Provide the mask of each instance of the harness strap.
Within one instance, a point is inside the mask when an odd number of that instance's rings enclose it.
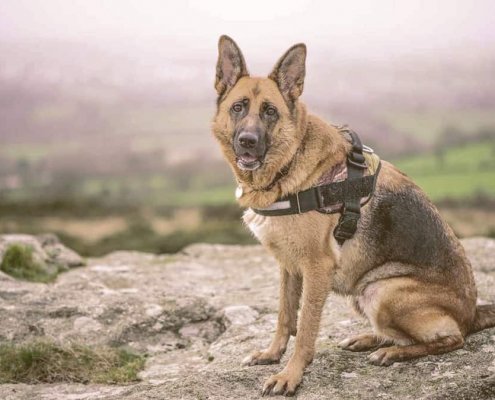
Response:
[[[339,244],[342,245],[344,241],[352,238],[356,231],[360,217],[361,201],[361,196],[357,196],[354,190],[344,193],[344,201],[343,210],[338,223],[334,231],[334,236]],[[357,185],[359,186],[364,174],[364,171],[367,167],[363,153],[363,146],[361,141],[357,134],[351,130],[346,131],[351,136],[352,149],[347,159],[347,170],[348,174],[347,181],[349,186]]]
[[[373,192],[375,183],[376,174],[363,177],[357,181],[345,180],[311,188],[288,196],[279,200],[267,208],[261,209],[253,209],[255,213],[265,216],[278,216],[298,214],[314,210],[318,210],[336,204],[343,203],[350,196],[355,197],[360,199],[368,196]]]
[[[356,231],[360,217],[361,199],[366,197],[370,198],[374,191],[379,170],[380,164],[373,175],[364,176],[364,171],[368,168],[363,152],[363,146],[361,140],[355,132],[347,128],[342,128],[341,131],[349,135],[352,147],[346,161],[347,171],[347,179],[329,184],[313,187],[306,190],[289,195],[277,201],[265,209],[252,209],[258,214],[265,216],[278,216],[299,214],[314,210],[325,213],[324,208],[343,203],[342,209],[334,212],[342,212],[339,221],[334,231],[334,236],[341,246],[345,240],[352,238]]]

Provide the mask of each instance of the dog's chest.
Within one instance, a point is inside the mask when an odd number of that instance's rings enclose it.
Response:
[[[311,258],[319,254],[323,255],[332,252],[331,247],[331,237],[329,226],[334,218],[333,216],[312,212],[301,215],[293,215],[268,217],[257,214],[249,208],[244,214],[243,219],[245,223],[256,237],[277,259],[284,267],[297,270],[301,264],[301,259],[306,259]]]
[[[244,222],[253,234],[259,241],[263,243],[266,237],[268,239],[273,236],[274,224],[276,225],[276,221],[272,221],[272,218],[267,218],[257,214],[250,209],[248,209],[244,212],[243,219]]]

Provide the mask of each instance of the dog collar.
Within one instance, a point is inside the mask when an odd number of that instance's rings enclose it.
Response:
[[[351,238],[355,232],[360,215],[360,208],[370,200],[373,194],[381,164],[378,156],[368,146],[363,146],[357,134],[353,131],[345,127],[339,127],[340,131],[353,145],[345,163],[334,166],[331,171],[324,175],[317,186],[292,194],[280,199],[263,209],[252,209],[255,213],[266,216],[278,216],[299,214],[314,210],[324,213],[342,213],[338,225],[334,232],[336,239],[342,243],[347,239]]]

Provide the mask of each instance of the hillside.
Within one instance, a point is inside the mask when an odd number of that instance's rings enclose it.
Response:
[[[405,157],[395,160],[394,164],[412,178],[428,195],[432,200],[457,199],[469,199],[481,194],[491,197],[495,197],[495,136],[490,140],[486,140],[475,143],[467,143],[460,145],[452,145],[448,143],[435,152]]]

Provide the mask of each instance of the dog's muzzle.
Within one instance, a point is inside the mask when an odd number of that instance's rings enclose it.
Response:
[[[252,171],[257,169],[262,165],[266,147],[264,135],[259,132],[245,131],[240,131],[236,136],[234,140],[234,149],[236,157],[237,166],[242,170]]]

